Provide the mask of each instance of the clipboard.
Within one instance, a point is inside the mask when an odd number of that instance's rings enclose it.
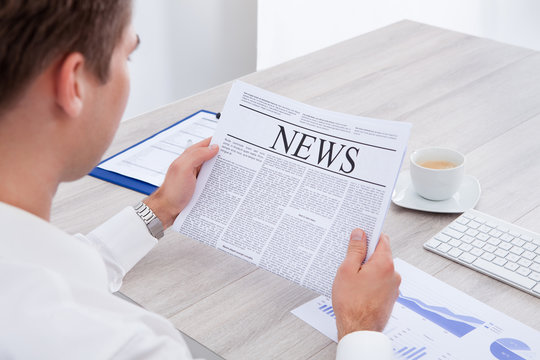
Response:
[[[155,185],[136,178],[127,176],[116,172],[100,168],[100,165],[144,143],[160,134],[201,113],[206,113],[215,116],[218,120],[221,114],[206,110],[200,110],[184,118],[162,130],[135,144],[108,158],[100,162],[88,175],[138,192],[149,195],[159,187]]]

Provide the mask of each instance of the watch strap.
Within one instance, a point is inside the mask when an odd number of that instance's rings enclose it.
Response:
[[[133,207],[136,213],[146,225],[148,230],[152,236],[158,239],[162,238],[164,234],[163,226],[160,220],[148,206],[144,202],[140,202]]]

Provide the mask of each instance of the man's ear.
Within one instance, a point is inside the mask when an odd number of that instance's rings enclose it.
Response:
[[[77,117],[81,112],[83,108],[83,103],[87,78],[85,76],[84,66],[85,62],[84,56],[81,53],[75,52],[70,54],[61,61],[59,65],[56,77],[56,101],[59,107],[70,117]]]

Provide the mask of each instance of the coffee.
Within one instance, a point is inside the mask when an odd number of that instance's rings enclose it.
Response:
[[[421,166],[425,168],[434,169],[448,169],[455,168],[457,165],[451,162],[447,161],[436,160],[434,161],[426,161],[418,164]]]

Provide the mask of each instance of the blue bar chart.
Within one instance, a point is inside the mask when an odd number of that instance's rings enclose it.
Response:
[[[325,305],[320,306],[319,309],[320,310],[324,313],[328,315],[334,319],[335,319],[335,315],[333,309],[334,308],[330,305],[325,304]]]
[[[405,346],[400,349],[396,351],[395,352],[398,358],[403,359],[408,359],[415,360],[420,359],[426,355],[427,355],[426,348],[427,347],[422,347],[418,349],[416,347],[412,347],[410,348]]]

